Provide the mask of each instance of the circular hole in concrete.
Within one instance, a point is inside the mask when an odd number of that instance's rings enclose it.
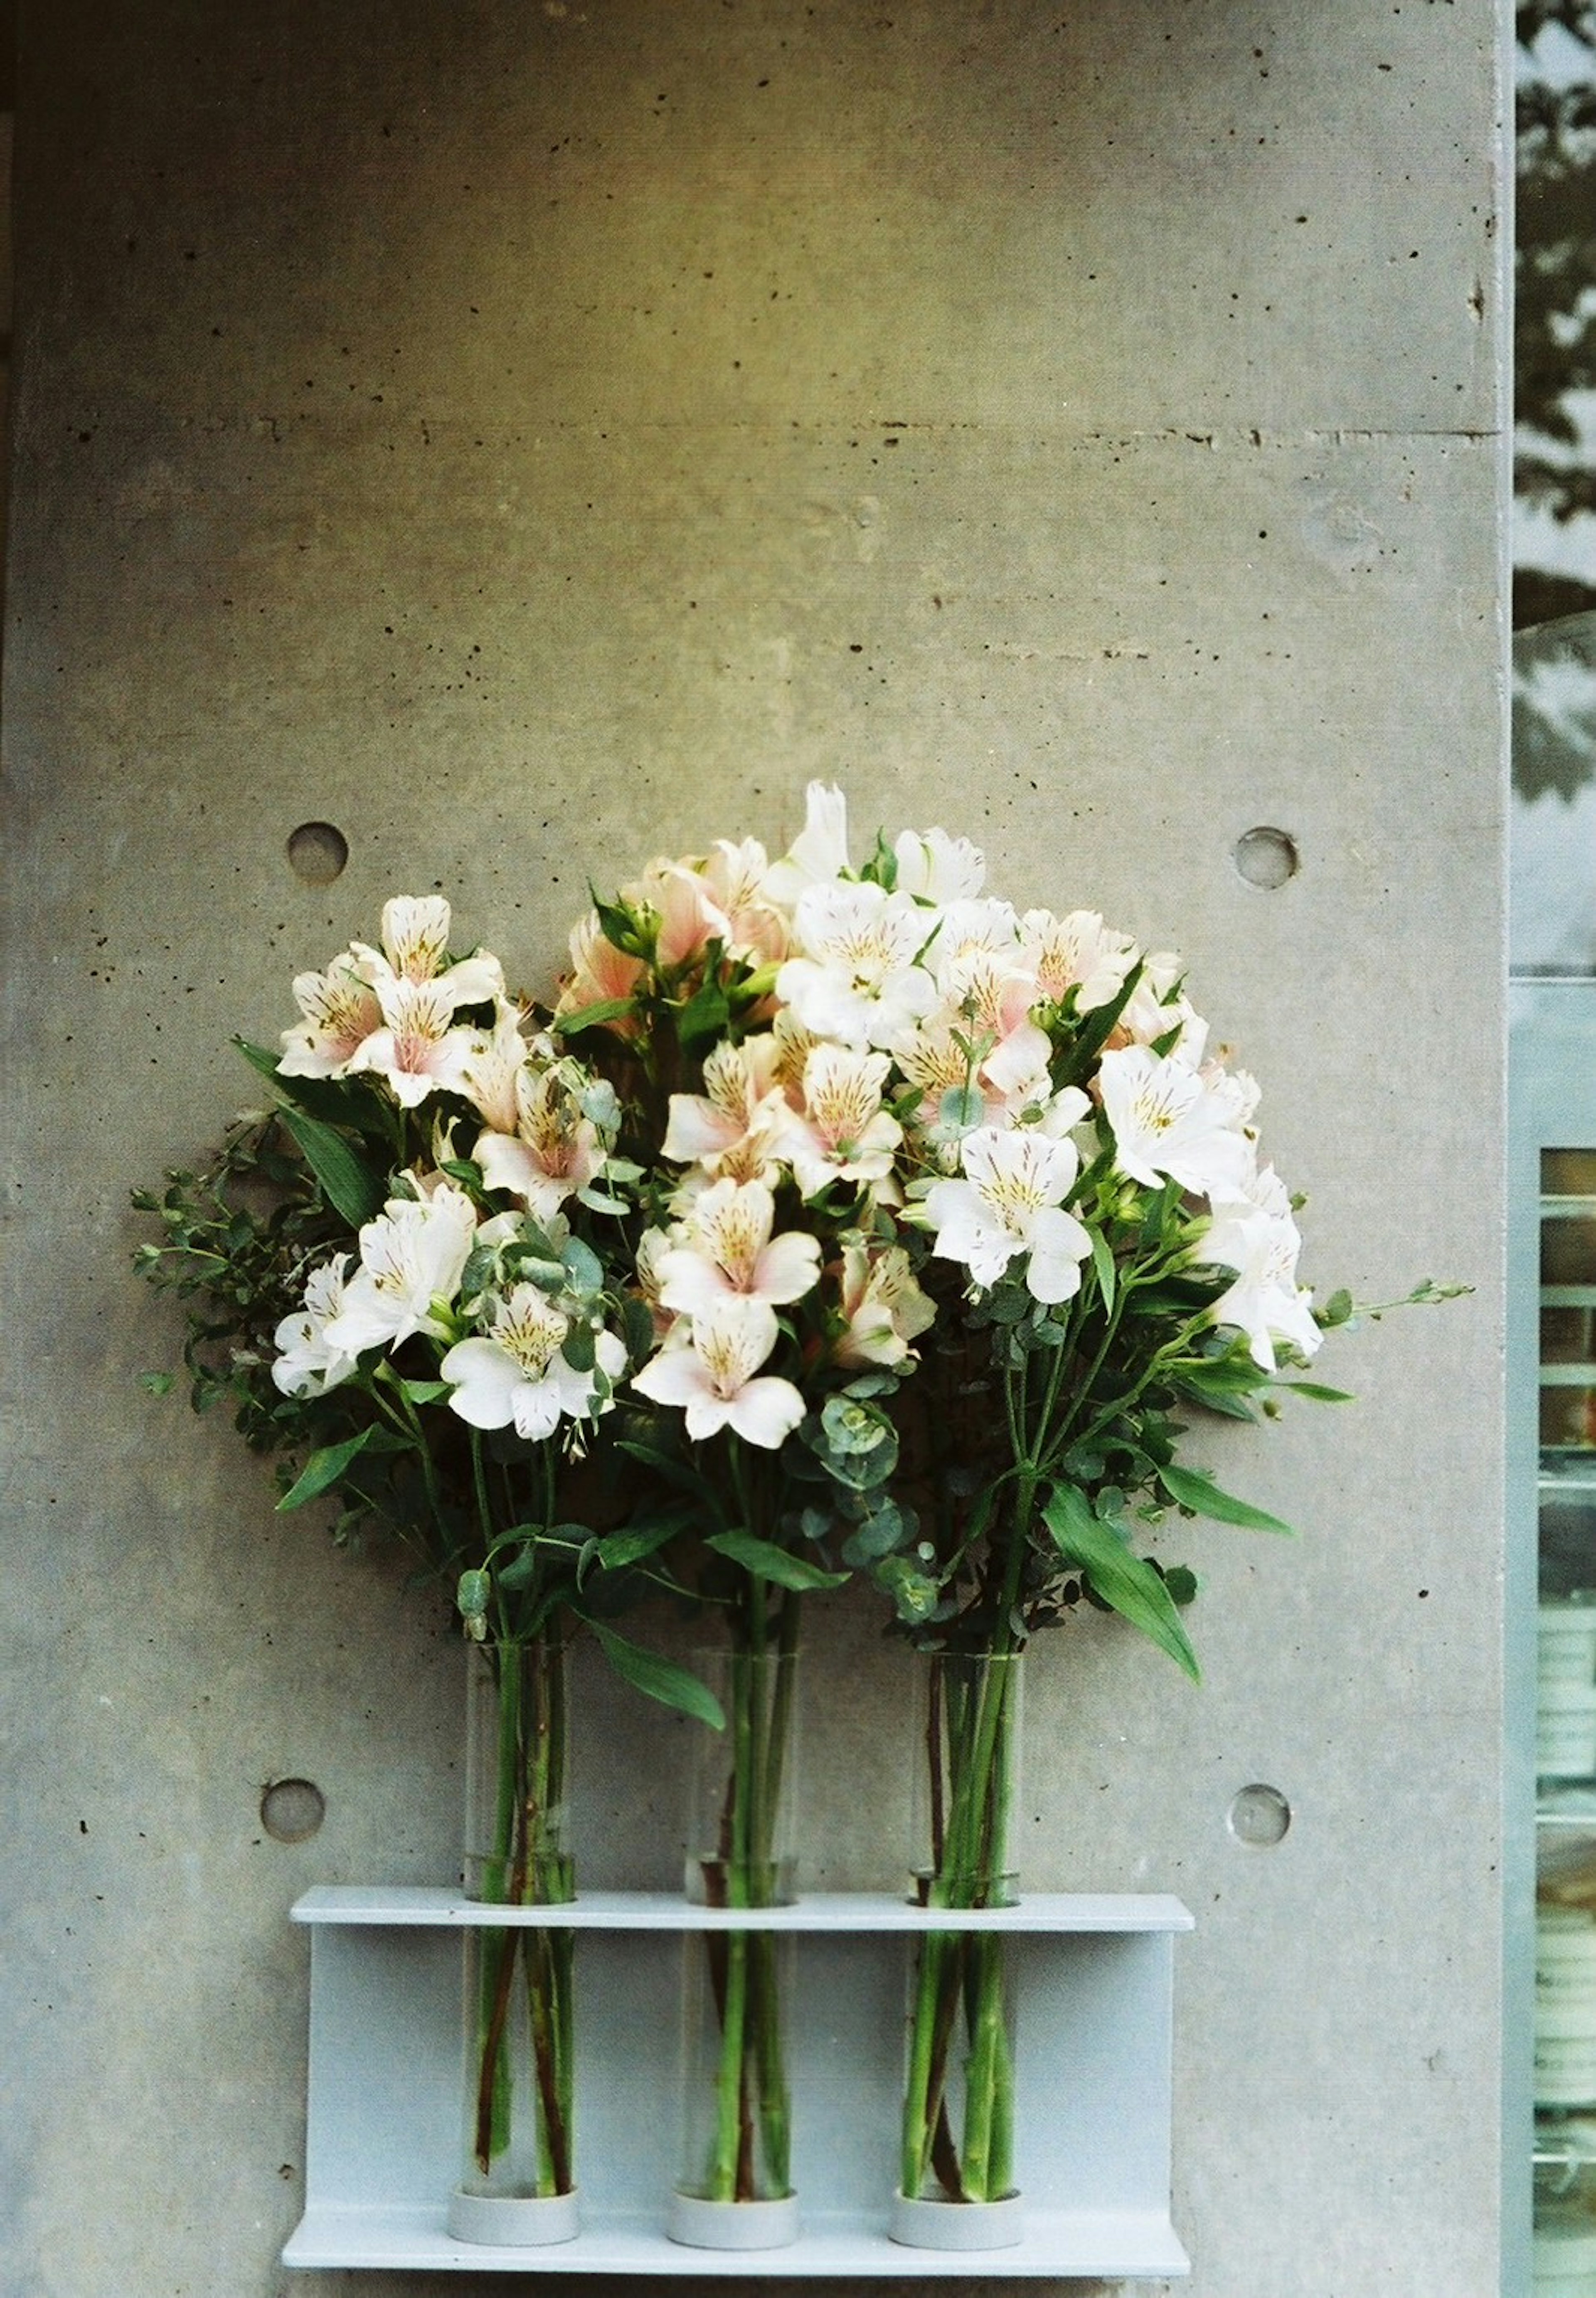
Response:
[[[316,821],[300,824],[290,834],[285,847],[291,868],[302,880],[315,887],[331,883],[343,872],[349,857],[348,842],[341,831],[330,823]]]
[[[275,1781],[263,1791],[260,1809],[262,1824],[272,1839],[287,1844],[305,1841],[316,1833],[325,1819],[326,1799],[314,1782],[297,1777]]]
[[[1245,881],[1261,889],[1274,890],[1286,883],[1301,868],[1301,857],[1295,843],[1289,834],[1277,828],[1261,825],[1247,831],[1237,840],[1232,853],[1236,868]]]
[[[1231,1832],[1239,1842],[1253,1847],[1269,1847],[1281,1842],[1291,1825],[1291,1808],[1285,1796],[1269,1784],[1253,1783],[1241,1790],[1232,1800],[1227,1819]]]

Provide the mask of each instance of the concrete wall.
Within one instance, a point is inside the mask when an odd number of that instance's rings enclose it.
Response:
[[[276,1517],[259,1465],[141,1372],[170,1360],[173,1327],[128,1273],[129,1186],[194,1157],[249,1094],[228,1034],[268,1037],[289,1019],[288,978],[434,882],[528,982],[549,970],[588,878],[622,874],[654,850],[798,824],[805,780],[840,778],[861,826],[941,821],[987,846],[1004,890],[1112,921],[1189,957],[1195,997],[1262,1080],[1269,1146],[1310,1196],[1308,1272],[1374,1301],[1432,1273],[1473,1282],[1473,1299],[1369,1327],[1323,1358],[1360,1400],[1206,1456],[1302,1528],[1294,1546],[1201,1529],[1205,1683],[1094,1619],[1038,1649],[1030,1696],[1028,1879],[1036,1888],[1153,1888],[1180,1893],[1199,1925],[1178,1957],[1177,2211],[1199,2298],[1484,2298],[1497,2289],[1499,1856],[1501,29],[1489,0],[66,0],[25,15],[18,137],[19,370],[7,676],[9,1472],[1,1798],[9,1943],[1,2275],[27,2298],[261,2298],[299,2207],[307,1952],[285,1910],[312,1881],[447,1880],[456,1857],[458,1654],[395,1568]],[[863,1803],[846,1764],[893,1774],[897,1679],[865,1616],[844,1609],[848,1700],[815,1701],[806,1767],[815,1880],[894,1881],[895,1798]],[[587,1788],[586,1873],[595,1883],[669,1874],[670,1791],[647,1782],[656,1733],[634,1710]],[[327,1816],[297,1846],[275,1841],[259,1815],[263,1785],[298,1773],[324,1791]],[[1294,838],[1302,868],[1263,892],[1237,872],[1232,847],[1256,823]],[[1266,1781],[1288,1798],[1289,1833],[1247,1848],[1226,1825],[1232,1797]],[[302,882],[285,842],[310,819],[337,824],[350,866],[330,887]],[[420,2279],[348,2273],[323,2283],[353,2298],[419,2298]]]

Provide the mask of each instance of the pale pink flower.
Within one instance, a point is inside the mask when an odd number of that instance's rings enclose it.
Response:
[[[397,983],[428,985],[451,1013],[503,998],[506,988],[500,962],[485,950],[450,964],[447,950],[451,922],[451,905],[442,897],[397,897],[385,904],[380,927],[381,951],[356,943],[351,948],[360,971],[381,996]]]
[[[821,1276],[821,1250],[817,1239],[807,1232],[791,1230],[773,1236],[774,1200],[770,1189],[758,1181],[741,1183],[725,1178],[696,1197],[674,1244],[656,1262],[660,1302],[670,1311],[697,1314],[730,1294],[780,1304],[793,1302],[812,1290]]]
[[[632,1385],[656,1402],[683,1410],[688,1437],[699,1442],[726,1428],[761,1449],[777,1450],[805,1416],[802,1393],[787,1379],[758,1372],[776,1343],[779,1329],[775,1310],[766,1302],[740,1294],[728,1294],[698,1314],[677,1324],[663,1349],[633,1377]]]
[[[939,827],[922,832],[905,831],[896,840],[894,849],[897,864],[896,889],[930,904],[947,904],[971,899],[980,894],[986,874],[982,853],[964,838],[954,838]]]
[[[662,1154],[673,1162],[699,1164],[707,1173],[745,1178],[764,1178],[773,1167],[773,1133],[784,1102],[776,1074],[781,1047],[775,1036],[763,1032],[734,1045],[723,1040],[714,1047],[704,1062],[702,1095],[672,1095]]]
[[[801,1109],[781,1108],[776,1137],[779,1153],[790,1165],[803,1197],[812,1197],[835,1181],[879,1182],[889,1175],[903,1129],[883,1105],[883,1092],[891,1067],[890,1056],[823,1043],[811,1049],[804,1064]]]
[[[306,971],[294,978],[292,990],[303,1019],[281,1034],[283,1051],[278,1066],[282,1075],[317,1078],[342,1078],[368,1037],[384,1027],[382,1011],[375,990],[356,972],[356,955],[351,949],[332,963],[325,973]]]
[[[525,1066],[515,1078],[515,1129],[513,1134],[490,1129],[479,1135],[472,1153],[490,1188],[507,1192],[521,1200],[536,1220],[545,1222],[566,1200],[595,1181],[605,1161],[605,1150],[595,1125],[582,1113],[580,1104],[568,1090],[558,1067],[543,1070]]]
[[[834,1350],[836,1362],[846,1367],[890,1367],[902,1363],[909,1354],[909,1343],[935,1322],[936,1308],[916,1282],[906,1252],[900,1245],[872,1252],[862,1241],[847,1244],[842,1251],[839,1293],[845,1329]]]
[[[518,1121],[517,1081],[533,1051],[521,1028],[519,1015],[515,1006],[506,1004],[500,1009],[491,1031],[477,1032],[462,1068],[460,1089],[494,1131],[514,1134]]]
[[[1100,913],[1079,909],[1060,919],[1043,908],[1026,912],[1020,924],[1036,976],[1038,996],[1059,1004],[1072,988],[1076,993],[1076,1010],[1084,1013],[1113,1003],[1141,954],[1131,938],[1106,926]]]
[[[382,1076],[402,1107],[415,1107],[434,1090],[463,1091],[467,1070],[476,1040],[476,1032],[454,1023],[455,1006],[443,980],[414,981],[408,977],[390,974],[379,984],[377,993],[384,1026],[367,1037],[345,1066],[345,1074],[375,1073]]]
[[[595,1004],[623,1002],[631,998],[646,970],[641,960],[619,950],[605,937],[597,911],[592,911],[576,923],[568,940],[573,968],[562,988],[556,1010],[558,1016],[566,1016]],[[624,1017],[608,1025],[624,1035],[635,1033],[638,1025],[633,1017]]]

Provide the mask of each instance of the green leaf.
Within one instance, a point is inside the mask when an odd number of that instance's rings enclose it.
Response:
[[[383,1433],[375,1423],[351,1438],[333,1446],[320,1448],[311,1455],[297,1479],[277,1505],[277,1512],[291,1511],[322,1495],[336,1484],[359,1455],[368,1449]]]
[[[723,1036],[731,1016],[726,995],[716,980],[711,978],[680,1008],[677,1018],[677,1034],[683,1051],[690,1053],[700,1044]]]
[[[341,1134],[300,1110],[285,1109],[282,1119],[306,1157],[328,1203],[355,1230],[381,1213],[386,1199],[385,1181],[372,1174]]]
[[[163,1397],[170,1393],[176,1384],[176,1376],[169,1372],[152,1371],[142,1374],[139,1377],[141,1386],[153,1396]]]
[[[1294,1537],[1292,1527],[1281,1520],[1221,1490],[1207,1474],[1169,1465],[1159,1469],[1159,1480],[1176,1504],[1203,1517],[1237,1526]]]
[[[442,1401],[453,1393],[453,1386],[451,1383],[440,1380],[426,1381],[417,1379],[403,1379],[400,1385],[404,1396],[413,1404],[423,1406]]]
[[[710,1535],[705,1544],[752,1574],[791,1591],[805,1591],[835,1588],[846,1584],[848,1574],[827,1571],[742,1528],[734,1528]]]
[[[587,1029],[606,1025],[626,1016],[633,1011],[633,1001],[628,997],[596,1002],[569,1013],[555,1017],[550,1026],[554,1032],[562,1036],[575,1036]]]
[[[1327,1403],[1343,1403],[1357,1401],[1351,1393],[1315,1383],[1294,1380],[1288,1381],[1281,1380],[1274,1384],[1277,1388],[1282,1388],[1318,1401]]]
[[[1093,1261],[1105,1310],[1112,1314],[1116,1293],[1117,1276],[1113,1256],[1106,1240],[1100,1231],[1094,1228],[1089,1231]]]
[[[1042,1512],[1063,1561],[1082,1571],[1098,1598],[1145,1634],[1195,1681],[1200,1681],[1200,1668],[1168,1585],[1154,1566],[1131,1553],[1116,1529],[1095,1517],[1085,1495],[1072,1485],[1056,1484]]]
[[[622,1571],[655,1554],[696,1519],[696,1510],[684,1506],[666,1512],[647,1521],[601,1535],[597,1550],[597,1562],[601,1571]]]
[[[622,1679],[660,1704],[699,1719],[715,1730],[724,1730],[724,1714],[714,1694],[686,1668],[624,1639],[606,1625],[590,1623],[611,1667]]]
[[[720,1504],[712,1484],[701,1473],[657,1447],[635,1439],[620,1438],[616,1448],[644,1464],[667,1482],[696,1495],[718,1520],[723,1516]]]

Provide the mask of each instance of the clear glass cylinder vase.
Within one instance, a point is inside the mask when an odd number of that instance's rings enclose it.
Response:
[[[921,1935],[912,1959],[899,2195],[891,2228],[899,2240],[965,2247],[1018,2240],[1014,2174],[1014,2011],[1008,1939],[996,1931],[952,1928]],[[1019,1796],[1023,1674],[1021,1656],[947,1652],[928,1657],[916,1749],[914,1894],[922,1905],[964,1912],[1013,1905],[1019,1894],[1013,1832]],[[945,2220],[926,2204],[980,2205],[980,2215]]]
[[[669,2225],[674,2238],[707,2247],[767,2247],[793,2239],[798,2228],[791,2175],[791,2107],[786,2061],[792,1970],[791,1937],[755,1927],[688,1933],[683,1941],[681,2171]],[[690,1792],[685,1865],[686,1895],[696,1903],[727,1910],[771,1908],[790,1901],[796,1882],[793,1819],[797,1779],[798,1657],[795,1650],[773,1648],[761,1652],[724,1649],[696,1656],[696,1670],[718,1697],[726,1720],[724,1733],[700,1729]]]
[[[461,2239],[512,2243],[565,2240],[576,2232],[574,2153],[575,1932],[558,1924],[480,1924],[465,1927],[463,2134],[461,2178],[449,2211],[450,2230]],[[575,1897],[575,1866],[567,1844],[568,1690],[565,1644],[549,1637],[473,1647],[468,1683],[465,1885],[469,1898],[491,1905],[526,1907],[567,1904]]]

